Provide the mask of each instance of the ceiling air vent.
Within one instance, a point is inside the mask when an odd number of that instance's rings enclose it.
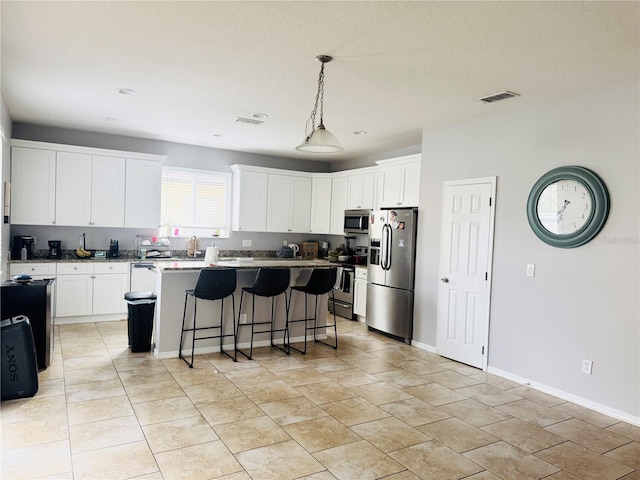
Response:
[[[239,123],[244,123],[254,125],[259,125],[264,123],[264,121],[250,118],[240,117],[236,117],[235,121]]]
[[[501,92],[484,97],[480,98],[479,100],[486,103],[490,103],[510,98],[517,96],[519,96],[519,94],[509,91],[505,91]]]

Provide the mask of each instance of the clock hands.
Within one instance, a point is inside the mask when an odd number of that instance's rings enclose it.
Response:
[[[565,210],[570,203],[571,202],[565,199],[564,201],[564,205],[562,207],[557,213],[557,221],[560,222],[562,218],[564,210]]]

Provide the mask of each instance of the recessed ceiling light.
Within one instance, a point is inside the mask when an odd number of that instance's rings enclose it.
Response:
[[[120,88],[117,90],[119,94],[126,95],[136,95],[137,92],[134,90],[126,88]]]
[[[353,134],[356,135],[365,135],[368,133],[365,131],[361,130],[359,131],[354,131]]]
[[[256,113],[252,114],[252,117],[259,119],[264,119],[268,118],[268,115],[264,113]]]
[[[110,122],[115,122],[118,120],[114,117],[113,117],[103,116],[105,117],[100,117],[100,120]]]
[[[236,117],[235,121],[239,123],[244,123],[254,125],[260,125],[265,122],[264,121],[251,118],[240,117]]]
[[[211,135],[214,137],[221,137],[224,135],[215,133]]]

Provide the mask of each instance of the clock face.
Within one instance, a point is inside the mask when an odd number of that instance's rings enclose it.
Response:
[[[563,248],[575,248],[588,242],[596,236],[604,226],[609,212],[609,194],[603,181],[593,172],[583,167],[575,166],[567,166],[553,169],[542,176],[532,187],[527,203],[527,218],[534,233],[540,240],[554,247]]]
[[[554,235],[570,235],[582,229],[590,219],[593,211],[593,197],[585,184],[577,180],[571,179],[561,179],[546,186],[539,197],[537,205],[537,214],[542,227]]]

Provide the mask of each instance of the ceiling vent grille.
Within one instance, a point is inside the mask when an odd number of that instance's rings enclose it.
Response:
[[[236,117],[235,121],[239,123],[244,123],[254,125],[260,125],[264,123],[264,121],[250,118],[240,117]]]
[[[491,103],[502,100],[515,97],[521,95],[510,91],[504,91],[498,93],[483,97],[478,100],[487,103]]]

